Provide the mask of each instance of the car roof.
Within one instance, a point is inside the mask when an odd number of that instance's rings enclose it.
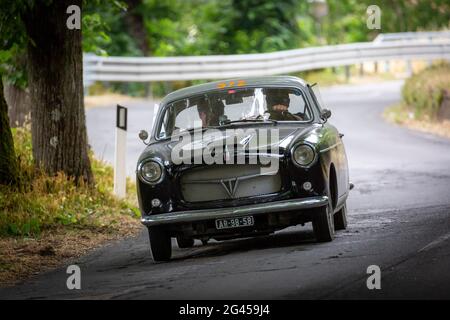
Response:
[[[306,82],[300,78],[292,76],[266,76],[264,77],[238,78],[216,81],[192,86],[174,91],[163,98],[160,105],[164,105],[170,102],[185,98],[194,95],[209,91],[228,88],[228,89],[253,86],[290,87],[300,87],[298,86],[306,87]]]

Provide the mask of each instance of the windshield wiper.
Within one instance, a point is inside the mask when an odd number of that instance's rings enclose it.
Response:
[[[204,126],[200,127],[197,127],[186,129],[181,130],[180,133],[189,132],[191,132],[197,130],[202,131],[202,132],[208,129],[215,129],[218,127],[216,126],[207,126],[203,127]]]
[[[217,129],[223,126],[227,126],[231,124],[243,122],[270,122],[276,124],[278,123],[278,121],[273,119],[265,119],[261,117],[262,118],[257,117],[259,118],[246,118],[238,120],[228,121],[218,126],[214,126],[198,127],[186,129],[179,130],[176,134],[190,133],[196,130],[202,131],[202,132],[208,129]]]
[[[273,119],[255,118],[246,118],[242,119],[230,121],[226,121],[225,123],[223,123],[224,126],[235,123],[244,122],[267,122],[278,123],[278,121]]]

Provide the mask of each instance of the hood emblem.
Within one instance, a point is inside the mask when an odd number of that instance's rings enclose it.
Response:
[[[240,144],[244,147],[248,146],[247,145],[253,137],[252,135],[247,135],[247,136],[242,139],[241,138]]]
[[[220,182],[223,187],[226,191],[230,198],[235,198],[236,193],[239,182],[239,178],[231,178],[233,179],[221,180],[220,181]]]

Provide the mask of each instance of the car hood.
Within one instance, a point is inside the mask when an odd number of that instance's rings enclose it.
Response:
[[[280,154],[291,147],[294,143],[303,137],[308,136],[309,132],[316,129],[317,125],[312,124],[284,125],[286,126],[279,125],[273,126],[249,126],[244,128],[240,127],[233,130],[207,130],[202,133],[187,133],[172,137],[171,140],[158,141],[149,145],[140,157],[140,161],[146,158],[153,157],[157,157],[164,161],[171,161],[171,153],[177,148],[187,154],[216,146],[225,146],[229,147],[233,146],[235,149],[244,148],[250,152],[265,152],[278,148]],[[277,130],[278,134],[270,133],[273,129]],[[262,139],[264,134],[270,138]]]

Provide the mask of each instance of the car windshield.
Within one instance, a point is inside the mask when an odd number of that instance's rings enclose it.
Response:
[[[299,89],[287,88],[241,88],[237,89],[220,90],[193,96],[170,103],[165,108],[158,127],[157,138],[167,138],[177,132],[181,132],[201,128],[219,127],[224,126],[241,121],[259,121],[263,122],[286,121],[298,121],[302,122],[311,120],[311,114],[303,94]]]

